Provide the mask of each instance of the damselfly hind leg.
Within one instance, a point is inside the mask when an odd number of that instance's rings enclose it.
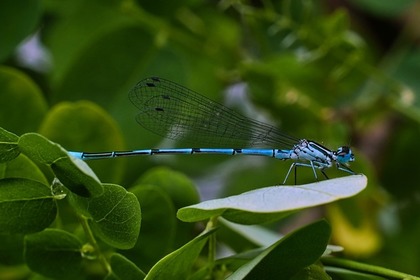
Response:
[[[283,182],[283,185],[285,185],[288,178],[290,174],[292,169],[294,169],[294,176],[295,174],[294,183],[296,186],[297,182],[297,167],[301,166],[304,167],[310,167],[313,171],[314,176],[317,181],[318,181],[318,177],[316,173],[316,169],[315,166],[311,160],[310,164],[306,163],[298,162],[293,162],[290,167]],[[328,178],[324,171],[321,168],[321,171],[326,178],[328,179]]]
[[[294,168],[296,164],[296,162],[293,162],[290,167],[288,171],[282,184],[285,185],[288,178],[293,167]],[[296,183],[296,168],[295,170],[295,185]]]
[[[325,169],[321,169],[321,173],[325,176],[326,179],[330,179],[329,178],[326,174],[324,170]]]

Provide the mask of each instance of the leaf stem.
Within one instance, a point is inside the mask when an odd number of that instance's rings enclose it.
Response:
[[[79,216],[80,221],[86,235],[88,242],[91,244],[95,251],[98,257],[98,259],[100,263],[107,272],[110,273],[111,271],[111,267],[110,265],[102,253],[98,244],[96,240],[88,223],[88,219],[87,218],[83,216]]]
[[[209,237],[209,246],[208,257],[209,263],[214,263],[216,252],[216,236],[217,235],[213,234]],[[206,226],[206,231],[210,230],[216,227],[217,225],[217,217],[211,217],[209,221]]]
[[[209,236],[208,247],[208,267],[210,274],[213,274],[213,269],[215,261],[216,251],[216,242],[217,244],[216,238],[216,234],[212,234]],[[217,227],[218,217],[216,216],[210,218],[206,226],[205,232],[206,232],[213,229]]]
[[[329,266],[341,268],[348,269],[355,271],[367,273],[378,276],[381,276],[394,279],[403,279],[407,280],[410,279],[414,280],[415,279],[420,280],[420,278],[415,276],[400,272],[390,269],[377,266],[344,259],[332,257],[323,257],[321,260],[324,265]]]

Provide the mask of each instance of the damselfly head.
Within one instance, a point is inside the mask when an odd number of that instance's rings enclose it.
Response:
[[[350,147],[346,146],[341,146],[343,147],[339,147],[334,153],[334,154],[336,157],[337,162],[344,164],[350,162],[354,161],[355,159],[354,155],[351,150]]]

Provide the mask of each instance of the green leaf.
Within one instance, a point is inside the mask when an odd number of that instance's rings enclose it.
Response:
[[[214,216],[222,216],[226,219],[237,223],[248,224],[263,223],[279,219],[296,211],[302,209],[328,203],[355,195],[364,189],[367,184],[367,178],[363,175],[353,175],[304,185],[294,186],[277,186],[264,188],[251,191],[239,195],[207,201],[180,209],[177,215],[179,219],[188,222],[193,222],[208,219]]]
[[[26,262],[30,269],[47,277],[58,279],[76,279],[79,274],[82,267],[81,242],[73,235],[61,230],[55,229],[47,229],[41,232],[25,236],[25,256]]]
[[[0,165],[0,166],[4,165],[3,171],[1,168],[0,174],[0,178],[24,178],[37,181],[42,183],[48,186],[49,183],[44,174],[34,162],[30,160],[24,155],[20,153],[20,156],[6,163]]]
[[[94,232],[106,243],[116,248],[123,249],[127,249],[132,248],[135,244],[139,234],[141,222],[141,212],[140,205],[135,195],[126,191],[123,187],[112,184],[103,184],[104,191],[102,195],[89,198],[84,198],[71,196],[73,204],[84,214],[89,218],[90,224]]]
[[[219,229],[217,234],[218,236],[218,241],[228,244],[230,248],[236,252],[242,252],[255,248],[267,247],[278,241],[278,239],[283,236],[278,233],[273,231],[265,227],[257,225],[243,225],[230,222],[220,217],[218,220]]]
[[[140,26],[136,25],[127,24],[125,25],[115,26],[98,34],[94,29],[90,34],[88,39],[87,45],[73,56],[66,73],[56,83],[54,101],[86,99],[87,96],[98,104],[105,108],[111,107],[110,98],[104,98],[104,96],[114,96],[117,92],[124,93],[128,90],[126,83],[128,78],[132,76],[134,72],[138,71],[138,67],[145,62],[144,58],[153,54],[149,52],[156,47],[152,44],[144,44],[144,42],[153,40],[151,35]],[[80,75],[80,73],[92,71],[92,65],[95,69],[95,75]],[[99,9],[95,7],[91,12],[95,12]],[[112,52],[115,55],[107,55]],[[83,5],[84,10],[87,5]],[[90,22],[93,17],[89,17]],[[116,14],[111,15],[115,18]],[[98,35],[94,38],[92,35]]]
[[[35,133],[27,133],[22,135],[19,139],[18,143],[20,150],[32,160],[36,162],[44,164],[49,165],[53,164],[57,159],[68,156],[67,152],[58,144],[52,142],[43,136],[39,134]]]
[[[152,279],[187,279],[191,271],[192,266],[202,250],[204,246],[207,242],[211,234],[214,234],[215,230],[216,229],[212,229],[198,236],[177,250],[171,253],[158,262],[154,267],[150,270],[145,279],[149,280]]]
[[[269,230],[265,227],[253,225],[242,225],[229,222],[223,219],[219,219],[221,226],[218,231],[218,241],[227,244],[236,252],[242,252],[226,258],[218,259],[217,264],[225,267],[230,271],[235,271],[241,266],[257,257],[260,254],[268,247],[281,240],[284,236]],[[332,252],[338,252],[343,251],[343,247],[332,245],[328,245],[322,256],[328,255]],[[315,277],[312,279],[319,279]]]
[[[1,91],[0,98],[0,126],[10,130],[18,134],[37,130],[47,111],[48,107],[40,88],[38,86],[33,80],[24,73],[8,67],[0,67],[0,87]]]
[[[226,279],[272,279],[272,275],[281,275],[283,279],[288,279],[306,267],[317,261],[324,252],[329,240],[331,229],[327,222],[321,220],[297,230],[287,235],[274,244],[269,247],[251,261],[241,267]]]
[[[71,158],[67,157],[59,159],[51,165],[51,167],[56,176],[64,186],[65,186],[73,192],[77,194],[85,197],[96,196],[102,194],[103,188],[99,181],[99,180],[93,172],[85,162],[81,160],[73,158]]]
[[[82,196],[87,196],[98,195],[102,193],[102,187],[97,177],[84,161],[82,161],[69,156],[67,152],[59,145],[50,141],[41,135],[34,133],[28,133],[21,136],[19,140],[18,145],[21,151],[35,162],[42,163],[50,166],[56,176],[61,182],[65,186],[71,191]]]
[[[169,194],[175,205],[176,209],[199,202],[199,196],[196,188],[192,181],[188,177],[181,173],[170,169],[165,167],[157,167],[150,170],[143,175],[138,182],[138,184],[146,184],[154,185],[160,188]]]
[[[326,257],[321,260],[325,268],[329,272],[337,272],[337,276],[344,279],[397,279],[401,279],[420,280],[420,278],[409,274],[404,273],[387,268],[369,264],[365,263],[359,263],[359,262],[347,259],[342,259],[334,257]],[[334,276],[335,276],[335,273],[330,273]]]
[[[19,139],[19,137],[18,136],[0,127],[0,163],[9,161],[15,158],[20,154],[20,149],[19,151],[17,143]]]
[[[10,132],[1,127],[0,128],[0,141],[3,142],[18,142],[19,138],[16,134]]]
[[[146,276],[144,272],[139,269],[135,264],[128,259],[121,255],[119,254],[115,253],[111,255],[110,262],[110,263],[112,271],[112,274],[104,278],[107,280],[112,280],[116,279],[128,280],[132,279],[133,280],[139,280],[144,279],[145,275]]]
[[[54,96],[53,101],[89,99],[108,109],[113,106],[117,95],[127,92],[129,85],[141,75],[146,67],[150,67],[157,48],[155,44],[144,44],[144,42],[153,42],[155,34],[143,27],[135,17],[137,8],[133,2],[123,6],[120,1],[111,1],[105,5],[101,2],[94,1],[81,3],[74,1],[68,3],[60,2],[54,2],[51,11],[56,20],[46,34],[45,43],[53,54],[55,65],[52,80]],[[94,75],[86,75],[82,73],[92,72]],[[142,16],[140,20],[145,20]]]
[[[50,190],[47,186],[36,181],[20,178],[8,178],[0,180],[0,233],[29,233],[39,231],[49,226],[55,219],[57,211],[56,205]]]
[[[245,239],[254,246],[262,246],[266,247],[271,245],[284,236],[267,228],[263,226],[255,225],[243,225],[230,222],[220,217],[219,222],[223,227],[219,228],[218,235],[220,237],[222,231],[230,230],[232,232],[237,234],[232,238],[238,239],[238,235]],[[328,245],[324,255],[330,254],[334,252],[339,252],[344,251],[342,247],[335,245]],[[243,249],[239,250],[234,251],[243,251]],[[231,245],[230,241],[229,243],[230,247]],[[243,243],[247,244],[242,240]],[[248,248],[250,247],[248,244]]]
[[[172,201],[176,209],[199,202],[199,196],[196,188],[193,182],[184,174],[170,169],[166,167],[156,167],[148,171],[142,176],[138,182],[139,185],[152,185],[168,194]],[[177,220],[175,242],[174,246],[177,247],[181,246],[193,238],[193,224],[184,223]]]
[[[2,0],[0,3],[0,17],[3,21],[0,25],[0,38],[4,38],[0,42],[0,61],[2,61],[10,55],[18,44],[22,40],[35,30],[36,26],[41,15],[41,5],[40,1],[34,0],[17,1],[11,0]]]
[[[96,104],[86,101],[80,101],[75,103],[65,102],[59,103],[50,110],[44,120],[40,129],[40,133],[57,143],[68,149],[79,151],[97,151],[120,150],[125,149],[123,138],[119,127],[108,113]],[[89,165],[95,172],[101,181],[112,182],[117,182],[122,179],[126,160],[121,158],[107,161],[90,161]]]
[[[161,258],[174,247],[174,242],[176,230],[176,222],[177,224],[176,213],[173,204],[167,193],[152,185],[138,185],[130,190],[137,198],[140,203],[142,211],[142,229],[135,247],[129,250],[124,250],[123,254],[145,271],[147,271]]]
[[[271,245],[277,241],[278,239],[283,237],[278,233],[270,230],[265,227],[257,225],[243,225],[230,222],[220,217],[219,221],[221,225],[225,228],[236,233],[237,235],[241,235],[244,238],[250,241],[253,245],[258,246],[267,246]]]

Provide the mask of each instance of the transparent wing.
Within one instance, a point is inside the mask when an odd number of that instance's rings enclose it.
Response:
[[[296,138],[289,136],[272,126],[246,117],[232,110],[197,93],[173,82],[159,78],[148,78],[139,82],[129,93],[129,99],[139,110],[136,119],[141,126],[159,135],[170,139],[185,141],[194,145],[237,148],[258,147],[266,147],[283,149],[290,148],[299,141]]]

